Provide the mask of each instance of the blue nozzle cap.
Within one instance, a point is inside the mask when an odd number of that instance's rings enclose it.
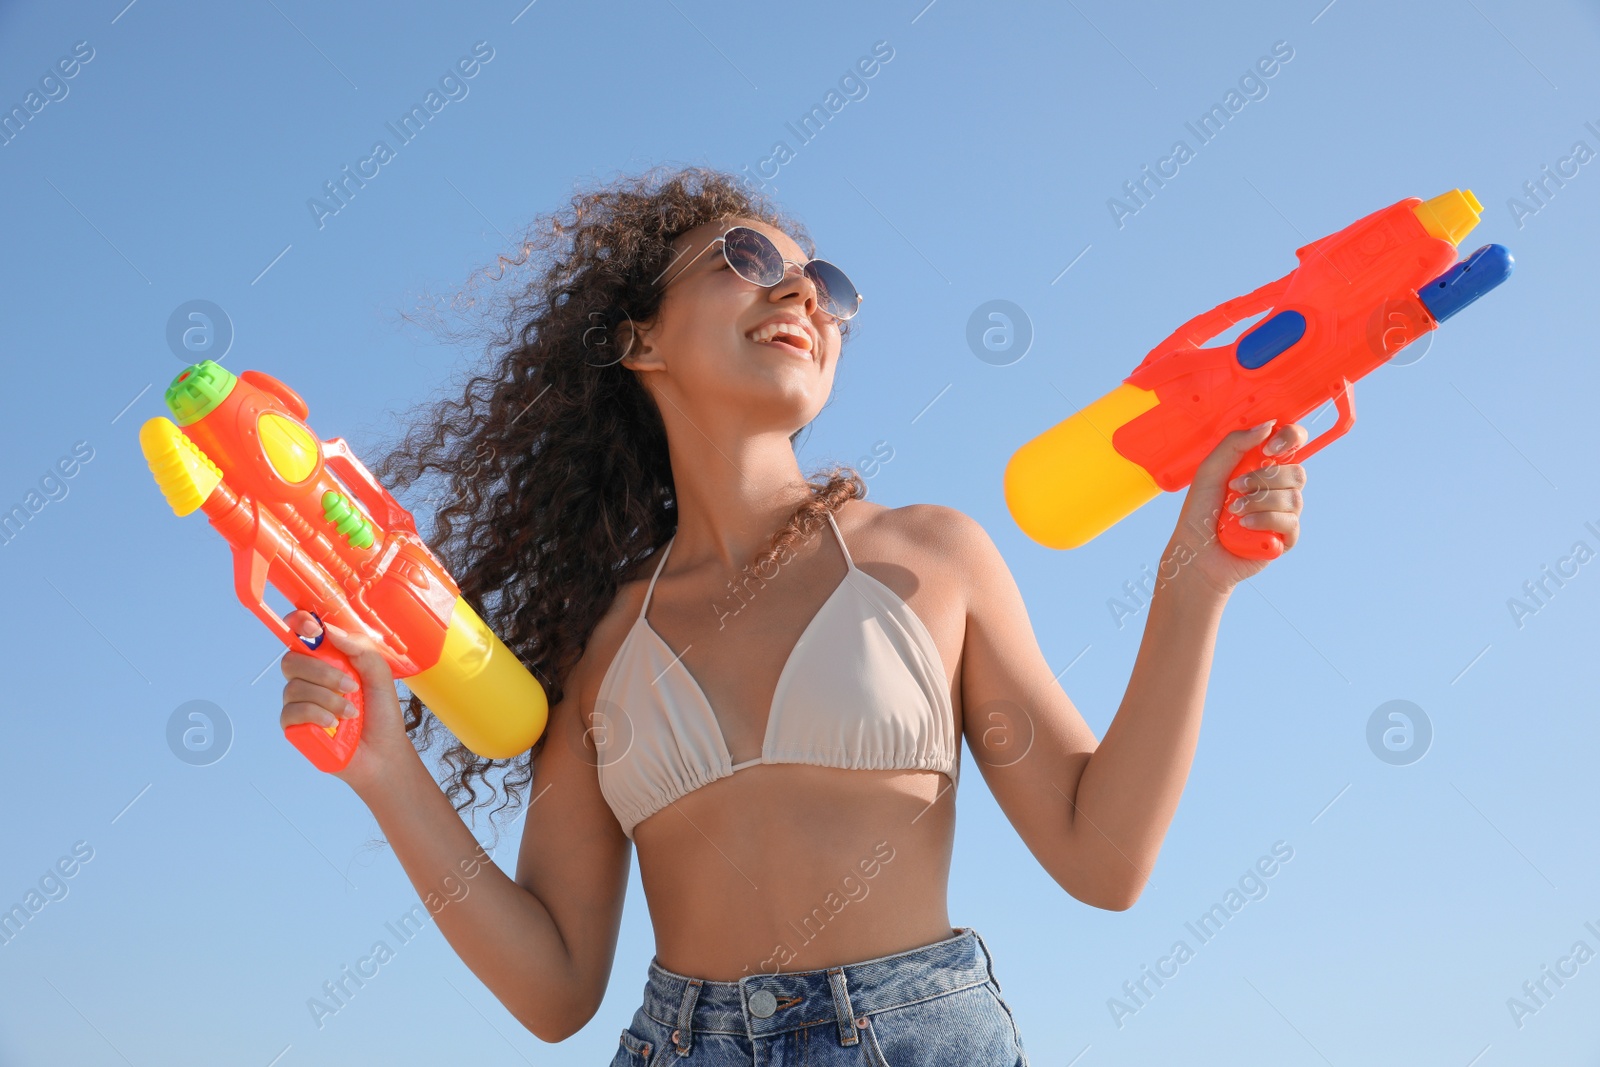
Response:
[[[1418,291],[1418,297],[1437,321],[1443,321],[1504,281],[1510,274],[1514,263],[1512,255],[1504,245],[1489,244],[1480,248]]]

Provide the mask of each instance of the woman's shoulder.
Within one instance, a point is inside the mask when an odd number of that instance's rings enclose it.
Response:
[[[998,553],[983,526],[960,510],[943,505],[920,503],[891,508],[866,501],[851,500],[840,510],[839,526],[855,564],[919,610],[938,610],[933,603],[964,604],[970,600],[974,575],[991,573],[987,562]]]
[[[977,521],[959,510],[945,505],[926,503],[916,503],[892,508],[866,500],[850,500],[840,510],[839,521],[843,535],[850,540],[852,530],[871,541],[882,554],[937,557],[970,551],[976,539],[988,540],[988,534]]]

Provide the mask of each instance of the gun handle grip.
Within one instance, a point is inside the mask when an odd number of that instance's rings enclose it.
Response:
[[[329,729],[313,723],[300,723],[284,728],[285,737],[318,769],[325,772],[336,772],[348,765],[358,745],[364,724],[365,712],[364,691],[359,689],[347,696],[357,710],[357,714],[347,719],[339,720],[330,736]],[[296,650],[327,662],[359,682],[360,678],[347,656],[319,637],[319,647]]]
[[[1329,429],[1296,449],[1290,449],[1269,458],[1264,451],[1265,441],[1251,449],[1231,473],[1228,481],[1255,470],[1281,464],[1300,463],[1348,431],[1355,422],[1353,387],[1348,379],[1341,377],[1331,396],[1339,416]],[[1240,516],[1229,510],[1233,501],[1244,494],[1230,487],[1226,489],[1217,531],[1219,539],[1225,548],[1241,558],[1272,560],[1278,558],[1285,549],[1282,537],[1271,531],[1255,530],[1239,525]],[[1285,420],[1279,419],[1280,427]]]
[[[1240,558],[1270,560],[1278,558],[1285,549],[1282,537],[1273,531],[1247,528],[1239,524],[1241,516],[1231,510],[1232,502],[1248,494],[1230,487],[1226,489],[1217,529],[1218,537],[1224,548]],[[1247,473],[1280,463],[1294,462],[1294,451],[1286,452],[1270,458],[1264,454],[1264,442],[1250,450],[1228,477],[1229,482]]]

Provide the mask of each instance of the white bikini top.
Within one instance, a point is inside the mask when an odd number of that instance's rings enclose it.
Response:
[[[608,668],[597,693],[595,734],[600,789],[630,841],[636,824],[688,792],[756,764],[799,763],[850,769],[926,769],[944,772],[954,789],[959,778],[959,742],[940,653],[923,622],[893,590],[855,566],[831,513],[827,516],[845,558],[848,573],[805,628],[782,668],[769,708],[761,756],[734,765],[713,710],[694,676],[646,620],[646,612],[675,535],[663,551],[639,613]]]

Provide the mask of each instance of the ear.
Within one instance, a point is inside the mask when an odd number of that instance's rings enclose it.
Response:
[[[616,328],[617,344],[624,355],[617,360],[622,366],[635,370],[664,370],[666,365],[651,342],[656,323],[637,323],[628,317]]]

